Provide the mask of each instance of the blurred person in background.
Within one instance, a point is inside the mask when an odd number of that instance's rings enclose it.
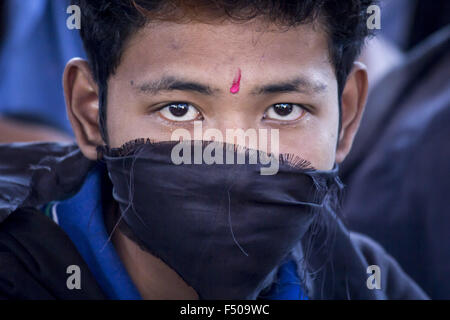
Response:
[[[381,30],[382,41],[378,40],[371,42],[362,56],[369,69],[369,74],[375,74],[370,81],[370,92],[364,116],[351,152],[341,168],[341,175],[347,186],[347,193],[343,207],[344,218],[350,229],[367,234],[381,243],[433,299],[450,299],[450,280],[448,276],[450,269],[450,205],[448,201],[450,194],[450,49],[450,1],[390,1],[384,2]]]
[[[70,1],[38,0],[10,0],[2,1],[1,8],[3,30],[0,45],[0,143],[23,141],[72,141],[72,131],[66,115],[64,100],[62,93],[62,76],[65,64],[71,58],[75,56],[84,56],[81,42],[79,38],[78,29],[70,30],[66,27],[66,20],[69,16],[66,11]]]

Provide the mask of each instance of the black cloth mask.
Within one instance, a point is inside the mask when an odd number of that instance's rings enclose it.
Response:
[[[224,154],[231,152],[235,160],[239,154],[245,153],[246,164],[206,164],[204,160],[199,164],[174,164],[171,154],[174,146],[180,142],[162,142],[154,143],[144,139],[131,142],[118,149],[100,148],[100,158],[106,163],[113,186],[113,196],[120,206],[120,220],[131,232],[134,240],[177,272],[187,284],[193,287],[201,299],[256,299],[261,291],[269,284],[274,273],[283,261],[300,242],[313,221],[328,204],[330,192],[340,188],[337,167],[330,171],[318,171],[307,165],[307,161],[288,155],[279,155],[279,171],[273,175],[261,175],[262,164],[249,164],[249,150],[226,144],[220,144]],[[195,143],[184,141],[188,148],[194,153]],[[213,142],[200,142],[202,151]]]

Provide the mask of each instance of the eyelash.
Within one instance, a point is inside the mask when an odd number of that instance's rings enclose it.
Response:
[[[267,108],[265,113],[263,117],[263,119],[273,121],[277,121],[287,123],[293,123],[303,118],[308,111],[308,109],[305,105],[293,103],[276,103]],[[283,115],[274,115],[281,118],[277,119],[276,119],[272,117],[270,118],[268,117],[268,113],[276,106],[284,106],[289,105],[291,108],[289,114],[288,113],[286,117],[291,116],[293,113],[294,117],[295,115],[294,109],[298,114],[295,119],[292,119],[288,120],[282,119]]]
[[[203,120],[203,118],[202,113],[198,110],[199,109],[192,104],[187,102],[172,102],[167,104],[162,106],[163,107],[158,108],[157,112],[159,112],[162,117],[167,121],[173,122],[186,123],[192,121],[199,120]],[[186,105],[189,107],[187,112],[191,111],[189,109],[194,108],[197,113],[197,115],[195,119],[191,120],[174,120],[170,119],[162,114],[164,109],[169,108],[171,107],[169,106],[174,106],[177,105]],[[200,119],[197,118],[201,117],[200,118]]]
[[[310,112],[308,106],[303,104],[293,103],[282,102],[284,103],[277,103],[273,104],[266,109],[263,116],[263,120],[275,121],[287,123],[292,123],[299,120],[304,117],[306,113]],[[197,107],[190,103],[186,102],[171,102],[158,108],[157,112],[159,112],[164,119],[168,121],[173,122],[185,123],[198,120],[203,120],[202,114]],[[174,120],[170,119],[166,116],[162,115],[162,111],[165,109],[176,105],[186,105],[190,108],[194,108],[197,113],[196,119],[188,120]],[[268,118],[267,114],[272,107],[279,106],[288,105],[301,108],[301,115],[295,119],[291,120],[287,120]]]

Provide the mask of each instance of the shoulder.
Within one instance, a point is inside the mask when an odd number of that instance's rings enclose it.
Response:
[[[353,244],[362,255],[367,266],[367,275],[368,279],[375,271],[380,278],[381,289],[378,289],[383,291],[388,299],[426,299],[428,298],[424,292],[404,271],[394,258],[387,253],[378,243],[366,236],[355,232],[350,232],[350,238]]]
[[[104,295],[74,245],[61,228],[48,217],[35,208],[22,208],[12,213],[0,225],[0,298],[7,299],[105,299]],[[80,290],[70,290],[67,285],[67,280],[70,275],[67,271],[70,265],[77,265],[82,273]]]

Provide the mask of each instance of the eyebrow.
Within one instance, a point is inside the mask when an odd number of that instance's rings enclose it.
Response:
[[[164,76],[158,80],[145,82],[137,86],[138,90],[144,93],[151,94],[157,94],[164,91],[173,91],[177,90],[182,91],[189,91],[198,93],[209,96],[215,93],[221,92],[221,90],[217,88],[212,88],[208,85],[196,81],[173,76]],[[316,93],[320,93],[326,90],[327,86],[326,84],[318,81],[314,82],[302,77],[298,77],[291,80],[267,84],[262,86],[257,86],[250,92],[255,95],[259,95],[279,93],[290,93],[292,92],[309,94]]]
[[[138,86],[138,90],[145,93],[156,94],[162,91],[175,91],[175,90],[196,92],[205,95],[211,95],[215,92],[221,90],[211,88],[209,85],[204,84],[194,81],[180,78],[172,76],[164,76],[160,79],[155,81],[146,82]]]
[[[289,93],[293,92],[310,94],[315,93],[320,93],[326,90],[327,86],[326,84],[318,81],[314,82],[302,77],[298,77],[291,80],[275,83],[273,83],[257,87],[253,91],[252,89],[252,94],[259,95],[265,94],[284,93]]]

